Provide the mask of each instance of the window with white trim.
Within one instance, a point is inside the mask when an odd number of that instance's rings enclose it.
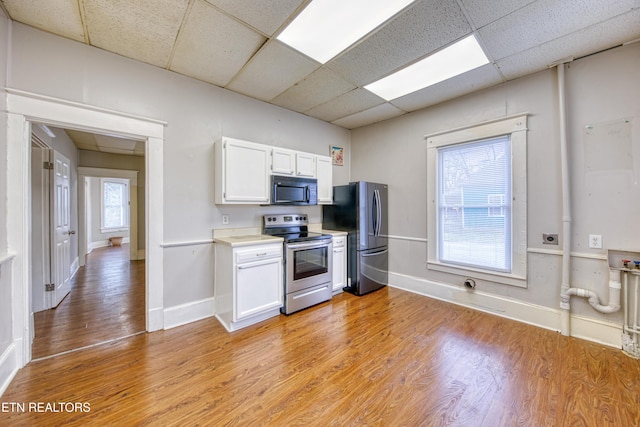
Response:
[[[101,232],[106,233],[106,232],[127,230],[129,226],[129,180],[112,178],[101,178]]]
[[[525,287],[526,279],[526,115],[519,115],[427,136],[428,180],[428,268],[440,271]]]

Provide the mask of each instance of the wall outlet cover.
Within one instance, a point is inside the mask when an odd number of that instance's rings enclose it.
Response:
[[[596,249],[602,249],[603,245],[602,244],[602,236],[600,235],[589,235],[589,248]]]

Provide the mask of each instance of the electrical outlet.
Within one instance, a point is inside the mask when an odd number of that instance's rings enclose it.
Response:
[[[222,216],[222,224],[225,225],[229,224],[229,215],[225,215],[227,214],[223,215]]]
[[[589,235],[589,248],[596,249],[602,249],[603,245],[602,244],[602,236],[600,235]]]

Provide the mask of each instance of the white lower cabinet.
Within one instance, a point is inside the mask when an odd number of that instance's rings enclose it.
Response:
[[[332,241],[333,245],[333,267],[332,276],[333,294],[341,292],[347,284],[347,261],[346,240],[346,236],[334,236]]]
[[[236,247],[216,244],[215,277],[215,294],[216,316],[223,326],[230,332],[278,315],[283,302],[282,244],[255,245]]]

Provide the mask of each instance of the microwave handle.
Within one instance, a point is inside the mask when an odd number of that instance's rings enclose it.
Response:
[[[310,201],[310,187],[307,185],[305,188],[305,202],[309,203]]]

